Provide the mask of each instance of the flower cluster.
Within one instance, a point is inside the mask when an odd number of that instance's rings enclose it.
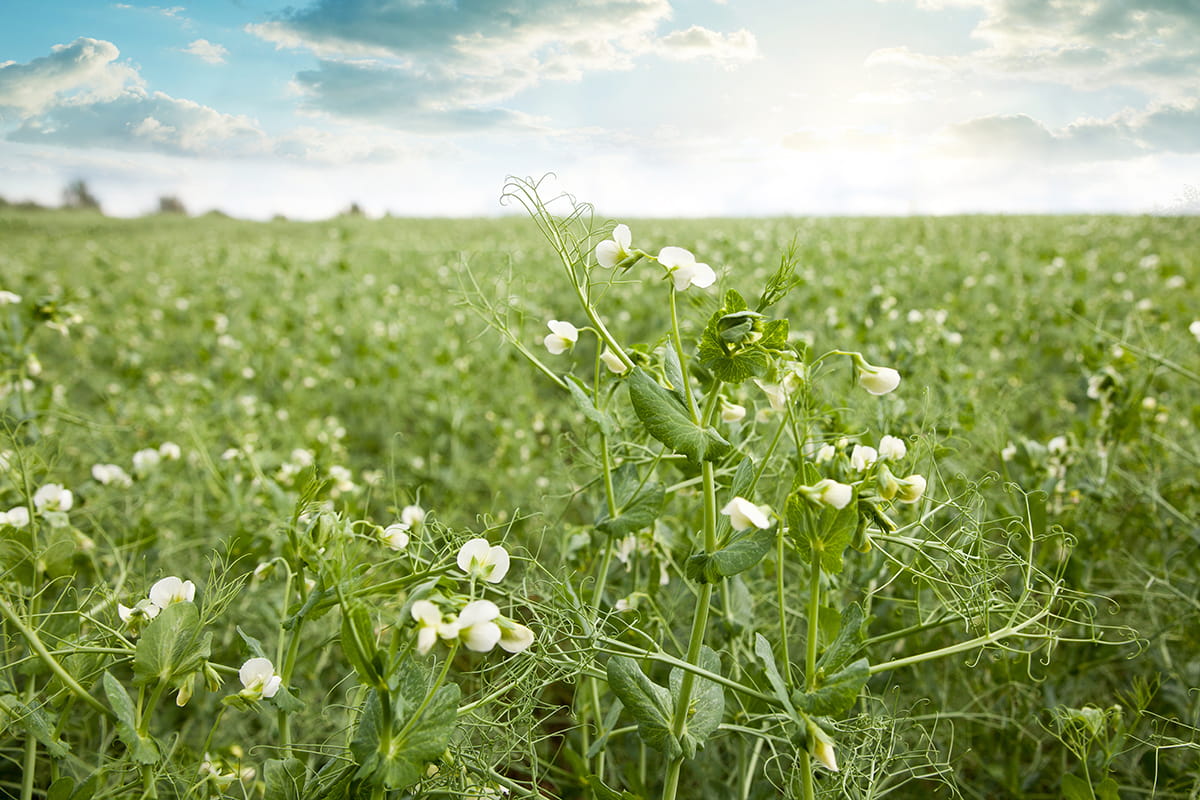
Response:
[[[535,635],[530,628],[503,616],[495,603],[486,599],[474,599],[464,603],[456,598],[444,598],[439,596],[433,599],[419,599],[412,604],[410,614],[417,626],[417,650],[422,654],[428,653],[439,639],[448,643],[463,643],[470,651],[489,652],[496,646],[510,653],[522,652],[532,644]],[[510,567],[510,557],[502,546],[489,544],[485,538],[475,538],[462,545],[456,560],[458,566],[472,582],[479,581],[495,584],[503,580]]]
[[[32,498],[33,511],[44,518],[52,527],[60,527],[68,524],[66,513],[74,506],[74,493],[56,482],[43,485],[36,490]],[[7,525],[16,528],[25,528],[31,523],[32,516],[28,505],[20,505],[0,513],[0,526]]]
[[[175,576],[169,576],[159,580],[151,586],[147,598],[140,599],[132,608],[119,603],[117,607],[120,618],[130,629],[135,636],[142,625],[158,616],[161,611],[174,603],[194,601],[196,588],[192,581],[181,579]]]
[[[418,505],[408,505],[401,511],[400,520],[385,527],[378,535],[380,542],[391,549],[399,551],[407,547],[410,540],[410,533],[419,529],[425,520],[427,512]]]

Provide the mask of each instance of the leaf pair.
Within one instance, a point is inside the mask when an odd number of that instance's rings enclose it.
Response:
[[[607,673],[609,686],[637,721],[639,735],[646,744],[663,753],[671,761],[683,756],[691,759],[718,726],[724,711],[724,695],[721,685],[700,677],[695,678],[681,736],[676,737],[673,732],[673,720],[683,681],[683,672],[678,667],[670,672],[669,690],[651,681],[632,658],[615,656],[608,662]],[[700,649],[699,665],[703,670],[719,674],[721,661],[712,649],[705,646]]]

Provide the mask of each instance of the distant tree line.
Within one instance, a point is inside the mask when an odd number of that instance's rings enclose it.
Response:
[[[103,213],[100,200],[93,194],[85,179],[74,179],[63,188],[61,198],[61,209],[82,210]],[[163,195],[158,198],[157,214],[186,215],[187,210],[182,200],[176,195]],[[31,211],[36,210],[47,210],[48,207],[34,201],[10,201],[0,196],[0,208],[8,208]]]

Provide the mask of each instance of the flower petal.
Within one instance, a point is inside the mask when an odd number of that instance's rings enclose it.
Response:
[[[239,678],[243,686],[248,688],[257,683],[264,686],[274,673],[272,662],[268,659],[261,657],[255,657],[246,661],[239,670]]]
[[[506,550],[501,546],[497,545],[492,547],[489,552],[489,560],[492,565],[492,569],[484,578],[485,581],[495,584],[501,581],[510,569],[510,557]]]
[[[462,571],[469,574],[473,563],[480,564],[485,563],[490,550],[490,545],[487,539],[480,537],[466,542],[459,551],[457,558],[457,564]]]
[[[466,628],[484,622],[489,622],[500,616],[500,611],[496,604],[488,600],[476,600],[467,604],[460,613],[458,617],[458,622],[461,627]]]
[[[673,246],[669,246],[661,249],[658,255],[657,259],[662,266],[668,269],[677,269],[682,267],[694,265],[696,261],[694,254],[683,248]]]
[[[482,622],[466,628],[463,633],[466,646],[470,650],[478,652],[488,652],[498,643],[501,637],[501,630],[495,622]]]

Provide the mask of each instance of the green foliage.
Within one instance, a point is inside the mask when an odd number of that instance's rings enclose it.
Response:
[[[677,752],[679,796],[803,796],[805,758],[816,797],[1193,796],[1200,790],[1196,697],[1199,497],[1193,480],[1200,446],[1194,335],[1198,223],[1191,218],[1117,217],[630,221],[640,254],[622,272],[591,269],[592,250],[611,228],[578,203],[552,213],[514,183],[536,220],[363,220],[263,224],[165,215],[141,221],[0,209],[0,288],[23,298],[0,309],[0,516],[24,507],[30,525],[0,524],[4,644],[0,668],[0,795],[20,797],[28,774],[33,798],[241,797],[483,796],[503,785],[514,796],[656,798]],[[486,598],[537,635],[524,653],[454,651],[440,637],[426,656],[416,652],[415,601],[434,601],[449,618],[469,600]],[[909,453],[886,468],[929,478],[925,497],[911,505],[884,500],[877,467],[851,465],[854,445],[877,447],[884,433],[903,438]],[[677,291],[678,332],[668,322],[669,284],[652,254],[664,243],[691,248],[734,292]],[[480,535],[509,549],[513,569],[500,585],[464,580],[454,560],[459,545]],[[197,600],[127,624],[118,613],[168,574],[196,580]],[[897,392],[873,398],[852,385],[838,347],[903,373]],[[720,508],[735,495],[772,508],[772,528],[735,533]],[[272,698],[255,699],[236,674],[248,657],[268,658],[283,684]],[[434,511],[400,551],[383,544],[382,532],[413,502]],[[570,319],[584,332],[571,352],[549,357],[538,343],[549,318]],[[855,487],[843,511],[816,506],[794,490],[824,478]],[[683,670],[698,609],[708,609],[697,665],[721,683]],[[72,509],[39,509],[32,495],[49,483],[74,491]],[[595,357],[610,345],[601,330],[639,367],[617,376]],[[138,470],[134,454],[171,441],[184,453]],[[840,772],[816,766],[817,730],[830,740]],[[788,409],[774,411],[759,385],[788,384]],[[647,721],[664,750],[654,751],[633,731]],[[509,346],[472,327],[475,311]],[[98,477],[101,464],[120,465],[127,479]],[[745,407],[744,419],[721,419],[726,403]]]
[[[691,419],[687,408],[675,393],[664,388],[640,367],[634,367],[627,380],[631,402],[638,417],[649,433],[660,442],[694,462],[718,460],[730,450],[730,444],[715,428],[702,426]]]

